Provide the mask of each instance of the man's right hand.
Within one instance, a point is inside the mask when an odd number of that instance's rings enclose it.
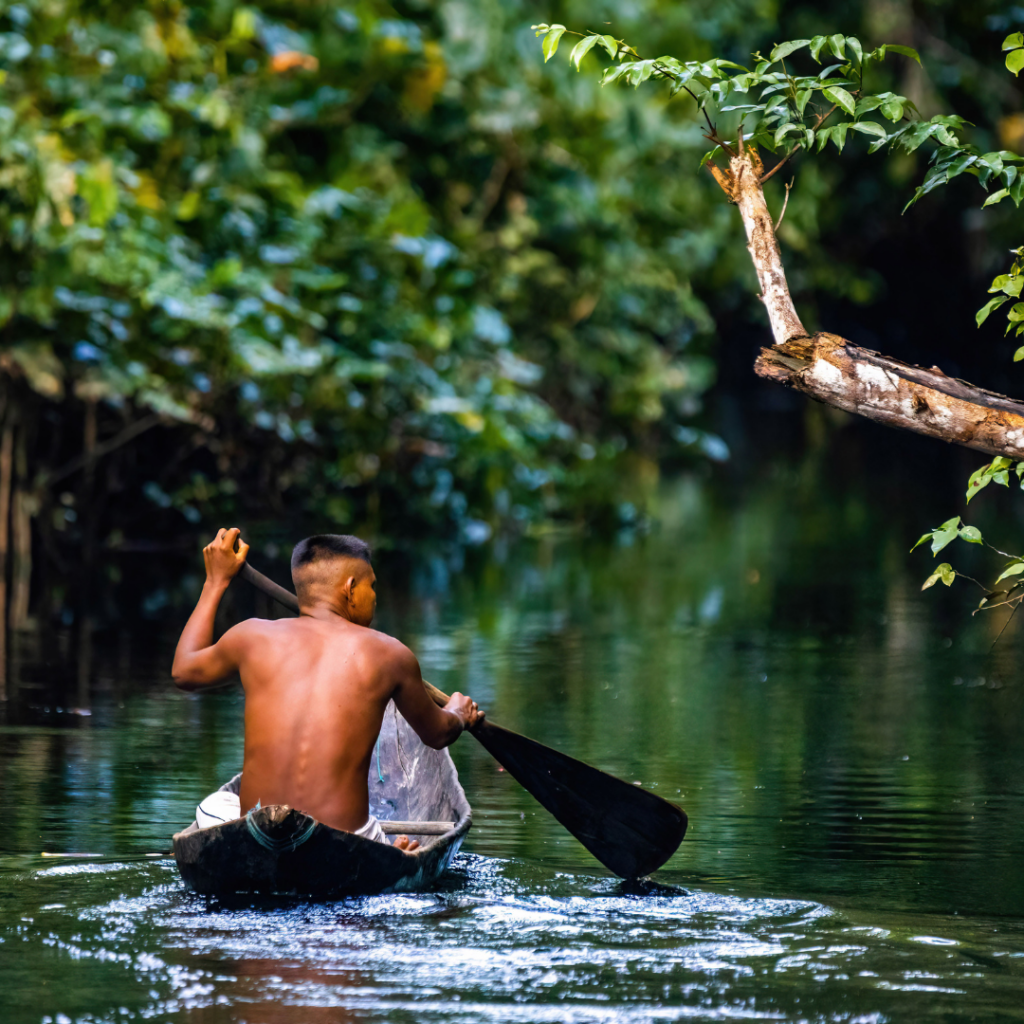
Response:
[[[478,704],[469,697],[457,692],[452,694],[448,702],[445,706],[445,710],[455,714],[462,720],[464,730],[473,728],[485,720],[485,713],[479,709]]]
[[[211,583],[227,586],[237,573],[241,570],[245,563],[249,545],[240,540],[240,530],[236,528],[227,529],[221,528],[215,538],[203,550],[207,581]],[[234,550],[237,541],[238,551]]]

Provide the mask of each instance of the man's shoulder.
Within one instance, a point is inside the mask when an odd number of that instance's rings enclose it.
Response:
[[[256,618],[250,618],[238,622],[225,633],[225,637],[229,636],[243,641],[263,636],[274,636],[287,632],[298,623],[299,619],[282,619],[276,620]]]
[[[360,631],[359,640],[364,645],[365,649],[373,653],[374,657],[399,664],[410,664],[416,660],[412,651],[405,645],[395,638],[385,633],[363,626]]]

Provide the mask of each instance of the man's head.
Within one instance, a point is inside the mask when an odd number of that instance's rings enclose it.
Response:
[[[357,537],[347,535],[321,534],[306,538],[295,546],[291,560],[292,579],[301,608],[325,604],[355,623],[368,626],[372,620],[376,605],[374,586],[376,578],[370,562],[371,554],[369,546]]]

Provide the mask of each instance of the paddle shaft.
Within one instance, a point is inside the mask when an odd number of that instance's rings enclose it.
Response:
[[[626,880],[643,877],[663,865],[679,846],[687,828],[687,816],[681,808],[635,785],[630,784],[538,742],[485,720],[469,731],[512,776],[606,867]],[[249,583],[297,614],[300,606],[294,594],[265,577],[246,562],[239,574]],[[441,690],[424,681],[428,694],[441,707],[450,699]]]

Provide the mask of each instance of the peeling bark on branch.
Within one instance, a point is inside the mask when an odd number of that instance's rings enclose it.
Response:
[[[795,389],[816,400],[892,427],[898,427],[984,452],[1024,460],[1024,403],[971,385],[936,370],[913,366],[852,344],[835,335],[824,333],[762,349],[754,368],[757,375]]]
[[[731,158],[728,171],[709,164],[717,183],[739,209],[748,239],[748,248],[761,288],[761,298],[767,311],[776,343],[781,344],[795,338],[806,337],[807,333],[793,306],[771,217],[766,204],[761,183],[764,168],[755,148],[741,146],[740,152]]]
[[[738,153],[732,155],[727,169],[708,164],[715,180],[740,211],[748,239],[748,249],[759,280],[776,345],[762,350],[754,365],[757,375],[797,390],[818,401],[878,422],[989,453],[1024,461],[1024,403],[947,376],[939,370],[913,366],[850,343],[835,335],[821,332],[809,338],[792,304],[772,220],[763,196],[763,165],[755,149],[743,146],[742,136]]]

